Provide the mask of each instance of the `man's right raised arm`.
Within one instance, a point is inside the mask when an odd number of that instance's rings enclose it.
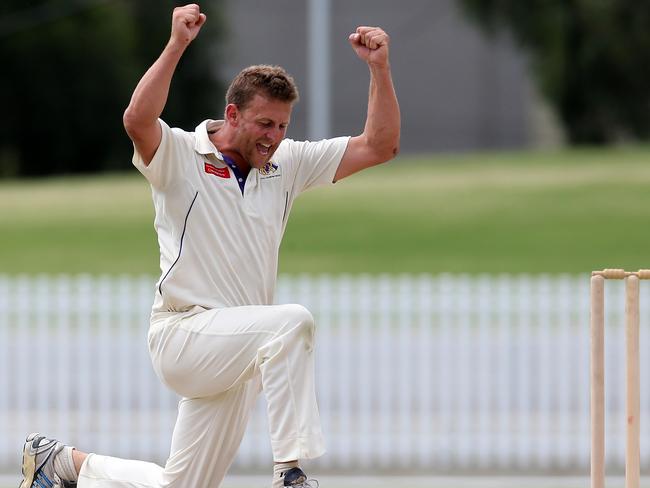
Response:
[[[123,123],[129,137],[146,165],[151,162],[161,142],[162,130],[158,121],[166,103],[173,74],[180,59],[188,45],[194,40],[206,20],[205,14],[201,13],[198,5],[192,4],[181,7],[175,8],[173,13],[171,35],[170,40],[159,57],[141,79],[135,89],[130,102],[123,116]]]

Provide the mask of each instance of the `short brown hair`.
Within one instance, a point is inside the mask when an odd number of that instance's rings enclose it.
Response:
[[[299,97],[298,90],[292,77],[281,66],[261,65],[255,65],[244,69],[234,78],[229,87],[226,94],[226,104],[236,104],[239,109],[244,109],[257,93],[274,100],[278,100],[293,103],[297,101]]]

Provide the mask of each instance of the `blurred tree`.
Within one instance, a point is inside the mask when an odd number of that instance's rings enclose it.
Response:
[[[4,0],[0,8],[0,58],[2,62],[0,88],[0,176],[30,176],[99,171],[130,167],[132,147],[122,127],[122,114],[139,79],[160,53],[169,37],[173,7],[186,3],[167,0]],[[218,1],[212,0],[205,10],[209,18],[197,41],[188,49],[172,85],[169,103],[163,116],[175,125],[191,129],[200,118],[215,113],[223,107],[223,87],[216,79],[215,73],[217,41],[220,37]]]
[[[505,26],[530,55],[532,66],[541,91],[556,109],[565,127],[569,140],[574,143],[603,143],[632,138],[648,138],[650,134],[650,71],[646,68],[650,63],[650,2],[634,0],[460,0],[466,10],[489,33],[495,33],[499,27]]]

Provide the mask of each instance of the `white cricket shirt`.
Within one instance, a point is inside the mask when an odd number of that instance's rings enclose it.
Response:
[[[155,211],[155,226],[159,240],[161,276],[157,284],[153,312],[182,312],[197,306],[208,309],[235,306],[272,304],[276,279],[279,248],[293,201],[302,191],[317,186],[331,184],[350,137],[342,137],[314,142],[300,142],[287,139],[282,141],[269,163],[259,170],[252,167],[246,179],[243,194],[234,172],[210,140],[207,131],[218,130],[224,121],[205,120],[192,133],[170,127],[161,119],[162,140],[152,161],[147,167],[136,150],[132,162],[151,184]]]

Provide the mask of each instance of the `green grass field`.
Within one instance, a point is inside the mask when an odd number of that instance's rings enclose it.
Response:
[[[280,272],[459,273],[585,272],[602,267],[650,268],[650,147],[601,150],[575,150],[555,152],[401,158],[342,181],[332,188],[312,190],[299,198],[293,210],[281,252]],[[158,253],[150,191],[146,182],[134,168],[129,174],[86,178],[60,178],[47,180],[0,182],[0,273],[158,273]]]

